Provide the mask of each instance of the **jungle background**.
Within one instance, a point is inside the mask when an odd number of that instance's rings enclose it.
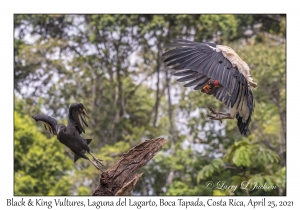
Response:
[[[90,145],[93,153],[104,161],[104,165],[109,167],[125,152],[142,141],[161,136],[168,140],[168,144],[145,166],[138,171],[144,173],[131,195],[286,195],[286,16],[274,14],[167,14],[134,14],[130,15],[116,14],[85,15],[35,14],[14,14],[14,195],[90,195],[99,182],[99,171],[86,160],[81,159],[73,164],[73,153],[45,130],[41,123],[36,123],[30,116],[40,113],[51,115],[66,125],[68,108],[71,103],[80,102],[86,107],[89,117],[85,137],[94,139]],[[236,120],[227,120],[222,123],[209,121],[205,116],[207,104],[224,112],[227,108],[216,99],[191,88],[184,88],[182,83],[178,83],[163,61],[162,55],[166,45],[174,39],[186,39],[199,42],[210,41],[219,44],[231,46],[250,67],[251,74],[258,86],[254,91],[255,107],[247,136],[241,136],[236,125]],[[224,188],[234,185],[240,186],[246,182],[249,189],[238,187],[235,191]],[[251,189],[257,185],[264,186],[276,186],[275,189]],[[215,184],[212,188],[209,183]]]

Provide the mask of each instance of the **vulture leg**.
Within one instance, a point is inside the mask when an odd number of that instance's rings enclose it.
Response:
[[[103,167],[105,166],[102,164],[102,160],[100,160],[96,157],[90,152],[88,152],[93,158],[95,162],[96,160],[97,164],[101,165]]]
[[[220,120],[222,122],[221,120],[224,119],[235,119],[230,116],[229,117],[229,113],[228,116],[222,116],[224,117],[219,116],[221,117],[211,115],[209,114],[205,115],[210,118],[212,120]]]
[[[96,168],[102,172],[103,172],[100,166],[94,162],[92,161],[88,158],[88,159]]]
[[[219,120],[220,122],[221,124],[222,122],[222,120],[225,119],[235,119],[229,115],[231,114],[229,113],[227,113],[219,112],[210,107],[208,107],[208,108],[212,114],[208,114],[206,115],[209,119],[214,120]],[[219,116],[222,115],[224,116]],[[215,115],[212,115],[213,114]]]
[[[90,161],[96,168],[102,172],[103,172],[100,166],[98,165],[100,164],[96,164],[99,162],[96,163],[88,158],[86,155],[80,152],[76,153],[78,152],[75,153],[74,151],[75,154],[81,157]]]
[[[208,108],[211,113],[216,115],[216,116],[220,115],[229,116],[231,115],[228,113],[219,112],[208,106]]]

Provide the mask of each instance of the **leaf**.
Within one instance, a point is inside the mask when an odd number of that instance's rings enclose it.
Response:
[[[237,165],[238,166],[246,166],[246,167],[250,166],[251,162],[250,156],[250,152],[248,148],[244,146],[242,146],[236,150],[232,159],[233,163]]]

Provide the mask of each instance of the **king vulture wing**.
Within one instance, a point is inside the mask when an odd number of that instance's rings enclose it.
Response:
[[[222,52],[218,52],[213,48],[216,48],[216,44],[210,43],[200,43],[184,40],[174,40],[176,41],[165,48],[173,48],[162,54],[165,58],[164,62],[168,62],[167,66],[171,66],[171,69],[175,70],[174,76],[179,76],[178,82],[189,82],[184,85],[185,87],[194,86],[195,91],[196,90],[202,89],[210,79],[217,80],[221,86],[214,92],[214,96],[219,100],[227,105],[233,107],[238,98],[240,100],[244,97],[238,97],[240,93],[238,91],[243,90],[242,96],[248,95],[248,88],[242,88],[242,86],[249,87],[243,74],[239,72],[237,68],[233,66],[229,60],[223,56]]]
[[[180,77],[177,81],[180,82],[189,82],[184,85],[186,87],[194,86],[194,90],[200,90],[205,86],[210,79],[219,81],[220,86],[212,94],[220,101],[225,103],[229,107],[233,107],[237,102],[237,108],[246,96],[250,115],[251,116],[253,109],[253,99],[252,92],[248,85],[247,81],[244,75],[235,67],[232,64],[227,58],[225,58],[221,51],[216,50],[217,45],[212,43],[199,43],[186,40],[175,40],[174,42],[166,47],[168,50],[163,55],[165,59],[163,61],[175,71],[174,75]],[[243,122],[240,129],[245,130],[251,120],[249,116],[247,123]],[[236,116],[239,122],[240,121],[239,116]]]

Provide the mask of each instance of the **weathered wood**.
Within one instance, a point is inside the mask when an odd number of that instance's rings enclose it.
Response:
[[[100,183],[98,187],[94,191],[92,195],[97,196],[111,196],[115,195],[118,196],[125,195],[129,195],[135,186],[138,180],[143,174],[137,174],[135,173],[137,169],[143,166],[154,157],[157,152],[167,141],[163,138],[155,138],[157,139],[147,140],[136,146],[132,148],[118,160],[115,165],[111,167],[102,173],[100,179]]]

